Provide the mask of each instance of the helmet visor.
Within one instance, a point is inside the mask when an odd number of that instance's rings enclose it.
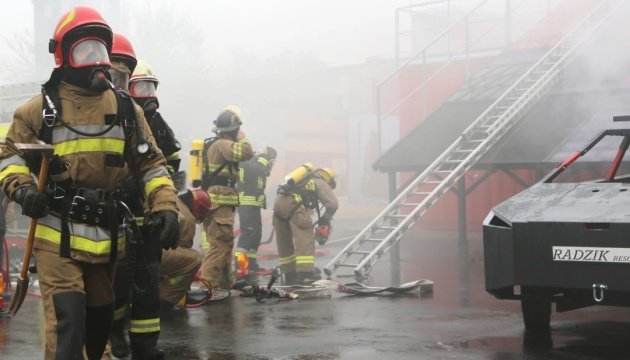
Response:
[[[155,83],[150,81],[146,81],[140,80],[142,81],[134,81],[130,86],[130,92],[133,98],[142,98],[157,97]]]
[[[106,45],[102,40],[95,38],[89,38],[87,39],[83,39],[74,44],[70,50],[70,65],[75,68],[79,67],[99,65],[109,65],[110,63]]]

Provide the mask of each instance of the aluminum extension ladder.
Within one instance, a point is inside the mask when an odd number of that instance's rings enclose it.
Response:
[[[326,275],[331,276],[341,268],[353,269],[354,277],[360,281],[366,277],[380,258],[387,253],[420,218],[444,194],[497,142],[538,100],[544,96],[558,79],[561,70],[575,53],[576,48],[612,14],[614,6],[622,3],[612,0],[606,0],[599,5],[553,47],[476,119],[462,134],[459,138],[405,188],[384,210],[344,247],[324,268]],[[337,274],[343,276],[348,274]]]

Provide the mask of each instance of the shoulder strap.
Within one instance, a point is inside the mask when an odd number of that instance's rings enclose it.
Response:
[[[117,103],[117,117],[121,127],[122,127],[125,138],[124,150],[132,176],[136,182],[137,189],[143,189],[144,187],[141,182],[141,178],[138,173],[138,169],[135,162],[134,151],[131,147],[131,142],[130,140],[135,129],[137,135],[140,128],[135,110],[134,103],[130,95],[124,90],[115,91]],[[138,195],[142,201],[146,201],[144,191],[138,191]]]
[[[42,95],[42,124],[39,131],[39,138],[47,144],[52,144],[52,132],[58,117],[61,112],[61,103],[58,85],[57,83],[47,83],[42,85],[41,91]]]

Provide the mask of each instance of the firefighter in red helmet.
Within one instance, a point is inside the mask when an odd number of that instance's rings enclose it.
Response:
[[[111,65],[109,71],[112,81],[112,82],[117,89],[128,91],[129,89],[129,81],[132,73],[136,67],[137,63],[135,52],[129,40],[123,35],[118,33],[114,33],[113,38],[111,58]]]
[[[17,143],[32,143],[40,139],[53,146],[55,156],[51,158],[47,181],[53,195],[37,192],[31,173],[36,173],[41,156],[17,151],[14,147],[5,146],[0,154],[0,180],[4,193],[12,200],[20,204],[25,215],[39,220],[35,231],[34,254],[37,263],[45,320],[45,359],[81,359],[85,353],[88,359],[100,359],[106,344],[113,317],[113,301],[112,274],[117,255],[123,252],[125,237],[119,225],[129,216],[119,195],[123,190],[123,181],[133,175],[143,190],[134,195],[145,198],[156,240],[164,247],[174,247],[178,233],[176,192],[166,169],[166,161],[157,147],[141,110],[115,92],[109,75],[112,31],[97,11],[88,7],[75,7],[60,19],[49,45],[49,52],[54,53],[55,67],[48,82],[42,86],[42,93],[17,109],[6,138]],[[145,154],[138,152],[139,144],[149,148]]]
[[[115,297],[115,309],[114,322],[110,334],[111,350],[113,355],[117,357],[126,357],[129,353],[129,346],[125,337],[125,326],[129,324],[129,336],[133,358],[152,359],[158,359],[163,358],[163,352],[157,348],[157,344],[160,332],[160,304],[159,295],[160,261],[162,253],[168,251],[161,249],[160,244],[152,240],[150,232],[141,225],[138,232],[129,236],[137,236],[141,238],[126,242],[126,256],[118,262],[116,266],[114,287]],[[127,92],[130,78],[137,64],[135,52],[131,44],[127,38],[115,32],[112,49],[110,74],[115,87],[126,96],[130,96]],[[143,219],[145,205],[140,198],[127,199],[127,204],[137,220]],[[125,181],[126,193],[134,193],[138,191],[135,181],[130,178]],[[183,217],[179,215],[180,227],[181,232]],[[183,206],[178,202],[178,206],[181,215]]]

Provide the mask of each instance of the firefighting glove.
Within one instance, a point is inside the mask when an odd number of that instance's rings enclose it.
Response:
[[[175,249],[177,246],[179,235],[179,230],[178,213],[170,210],[160,210],[162,211],[157,211],[152,214],[153,227],[153,231],[160,243],[163,249]]]
[[[41,218],[47,215],[50,211],[50,198],[46,193],[38,193],[35,186],[25,186],[27,187],[22,187],[17,190],[15,196],[15,201],[22,206],[22,214],[23,214],[32,218]]]

